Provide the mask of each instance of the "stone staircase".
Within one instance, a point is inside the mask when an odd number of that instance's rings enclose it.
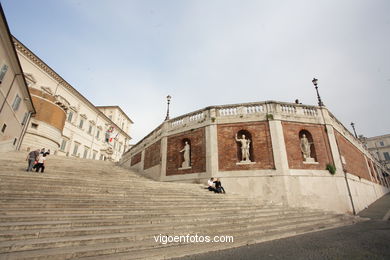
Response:
[[[69,259],[73,258],[98,259],[164,259],[245,245],[354,223],[356,218],[316,210],[270,205],[231,194],[215,194],[203,189],[200,185],[179,183],[162,183],[146,179],[108,162],[75,159],[53,156],[48,157],[45,173],[26,172],[25,152],[0,153],[1,162],[0,177],[0,259]],[[160,236],[188,235],[217,236],[233,236],[234,243],[163,243],[155,241],[155,237]]]

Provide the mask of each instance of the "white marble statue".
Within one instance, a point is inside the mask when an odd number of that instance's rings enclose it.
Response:
[[[251,162],[250,159],[250,139],[246,139],[244,134],[242,134],[242,138],[240,140],[237,135],[237,133],[235,137],[236,142],[240,142],[241,144],[241,153],[242,155],[241,162]]]
[[[182,168],[189,168],[190,166],[190,144],[189,146],[188,141],[185,141],[185,143],[184,148],[179,152],[183,152],[183,154],[184,160],[182,164]]]
[[[311,158],[311,144],[313,143],[310,143],[305,134],[303,134],[300,143],[300,147],[305,161],[312,161],[315,159]]]

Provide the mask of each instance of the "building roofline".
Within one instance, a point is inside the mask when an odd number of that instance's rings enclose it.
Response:
[[[112,105],[114,106],[95,106],[98,108],[115,108],[119,109],[122,114],[125,115],[126,119],[127,118],[133,125],[134,123],[122,109],[117,105]]]
[[[390,134],[385,134],[383,135],[375,136],[371,137],[367,137],[367,140],[381,139],[382,138],[390,137]]]
[[[66,88],[82,100],[93,110],[98,113],[98,115],[105,119],[113,125],[118,129],[130,140],[132,139],[128,134],[119,127],[101,111],[86,98],[64,79],[57,73],[48,65],[28,48],[17,39],[13,36],[14,43],[18,49],[44,71],[51,76]]]
[[[32,114],[36,114],[36,110],[32,101],[32,98],[28,88],[28,86],[24,76],[24,71],[23,70],[21,66],[20,60],[19,60],[15,46],[13,43],[13,37],[10,31],[6,17],[3,9],[1,3],[0,4],[0,13],[2,21],[4,22],[5,28],[7,32],[7,37],[10,44],[10,46],[13,52],[14,57],[15,56],[18,68],[17,68],[21,73],[23,76],[24,77],[21,77],[25,87],[25,89],[29,98],[31,107],[32,109]],[[17,74],[19,73],[14,73]]]

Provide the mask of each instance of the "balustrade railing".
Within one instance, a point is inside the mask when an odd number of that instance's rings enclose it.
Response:
[[[318,116],[318,113],[316,108],[312,107],[302,107],[304,115],[309,116]]]
[[[218,109],[218,115],[221,116],[228,116],[237,115],[238,113],[238,108],[236,107],[233,107],[229,108],[222,108]]]
[[[292,114],[296,114],[297,110],[295,106],[294,105],[286,104],[280,104],[280,106],[282,113]]]

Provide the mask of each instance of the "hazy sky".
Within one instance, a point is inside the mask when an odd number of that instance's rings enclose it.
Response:
[[[1,0],[12,34],[22,42],[95,105],[120,105],[134,122],[132,135],[134,144],[164,120],[166,109],[166,95],[172,95],[171,116],[178,116],[211,105],[272,100],[291,102],[298,98],[303,104],[317,105],[316,93],[311,81],[314,76],[318,79],[320,93],[324,103],[348,129],[352,120],[359,135],[372,136],[390,133],[389,105],[390,87],[390,0],[314,0],[308,1],[267,0],[104,0]]]

